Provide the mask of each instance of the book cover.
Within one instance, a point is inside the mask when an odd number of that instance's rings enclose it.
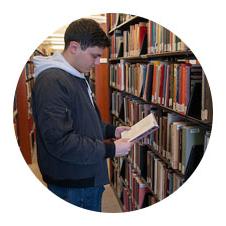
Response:
[[[184,174],[186,169],[193,145],[203,145],[204,143],[204,130],[201,128],[197,126],[184,126],[182,129],[182,173]]]

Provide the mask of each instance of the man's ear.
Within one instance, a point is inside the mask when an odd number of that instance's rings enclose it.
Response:
[[[68,47],[71,53],[75,54],[76,53],[81,50],[81,47],[79,43],[75,41],[71,41]]]

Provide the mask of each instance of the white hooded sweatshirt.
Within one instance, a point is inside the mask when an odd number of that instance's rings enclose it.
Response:
[[[37,78],[41,72],[47,69],[52,68],[58,68],[63,70],[67,72],[73,76],[84,79],[86,81],[88,89],[87,87],[87,89],[90,99],[93,105],[94,105],[92,96],[92,92],[88,82],[87,81],[83,73],[81,73],[69,64],[66,60],[61,53],[55,53],[54,55],[46,57],[42,56],[37,56],[33,57],[33,62],[35,67],[34,70],[34,77]]]

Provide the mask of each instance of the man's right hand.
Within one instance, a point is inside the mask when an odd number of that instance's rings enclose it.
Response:
[[[131,149],[134,143],[133,142],[129,142],[129,139],[125,138],[120,138],[122,139],[119,139],[115,141],[114,140],[115,148],[115,157],[119,157],[127,155]]]

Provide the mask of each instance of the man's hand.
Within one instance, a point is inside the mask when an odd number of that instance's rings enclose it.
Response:
[[[119,139],[115,141],[114,140],[115,148],[115,157],[121,157],[127,155],[131,149],[134,143],[133,142],[129,142],[129,139],[124,138],[120,138],[122,139]]]
[[[115,131],[115,135],[116,139],[117,139],[121,138],[121,134],[123,131],[127,131],[131,129],[131,127],[127,126],[120,126],[118,127],[117,127]]]

